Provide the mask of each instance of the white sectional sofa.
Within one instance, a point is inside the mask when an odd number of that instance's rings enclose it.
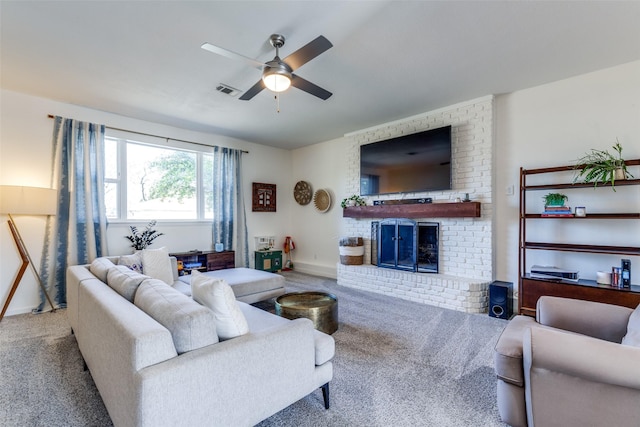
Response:
[[[333,374],[332,361],[336,345],[332,337],[316,330],[309,319],[287,320],[239,301],[235,302],[246,320],[249,332],[231,339],[220,340],[216,331],[217,316],[212,309],[200,304],[162,281],[118,267],[100,257],[90,265],[72,266],[67,269],[67,313],[80,350],[115,426],[251,426],[321,388],[325,407],[329,407],[329,384]]]

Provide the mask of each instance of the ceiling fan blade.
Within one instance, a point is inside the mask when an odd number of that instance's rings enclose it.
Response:
[[[261,78],[260,80],[244,93],[239,99],[241,100],[245,100],[246,101],[251,99],[265,88],[264,82]]]
[[[332,93],[292,73],[292,80],[291,85],[310,94],[325,100],[332,96]]]
[[[303,65],[321,54],[333,46],[331,42],[323,36],[321,35],[282,60],[294,71]]]
[[[206,42],[201,45],[201,48],[208,51],[231,59],[243,61],[252,67],[262,70],[265,64],[260,62],[256,60],[234,52],[218,46]]]

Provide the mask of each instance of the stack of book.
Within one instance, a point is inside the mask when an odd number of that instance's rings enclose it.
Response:
[[[540,215],[543,217],[573,217],[574,215],[572,212],[570,207],[564,206],[545,206],[544,212]]]

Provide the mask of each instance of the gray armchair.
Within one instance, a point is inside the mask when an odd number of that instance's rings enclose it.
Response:
[[[515,316],[508,324],[495,347],[495,364],[499,413],[504,422],[515,427],[580,426],[640,426],[640,341],[640,306],[635,310],[613,305],[563,298],[545,296],[538,300],[536,319],[525,316]]]

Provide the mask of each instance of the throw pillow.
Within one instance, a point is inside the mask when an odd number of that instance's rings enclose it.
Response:
[[[622,344],[631,346],[640,347],[640,304],[633,312],[630,317],[628,323],[627,329],[627,333],[622,340]]]
[[[135,271],[131,270],[126,265],[118,265],[108,271],[106,284],[120,294],[124,298],[133,303],[135,294],[139,286],[144,280],[150,278]]]
[[[135,297],[134,304],[151,317],[170,331],[172,336],[177,353],[179,354],[217,343],[218,339],[215,324],[215,317],[212,311],[196,302],[173,288],[156,279],[147,279],[139,287]]]
[[[145,249],[141,251],[141,255],[143,270],[143,274],[159,280],[169,285],[173,285],[173,274],[171,266],[171,263],[167,249],[163,247],[159,249]]]
[[[89,267],[90,272],[95,276],[101,281],[107,283],[107,274],[108,270],[116,266],[107,258],[103,257],[100,257],[93,260]]]
[[[120,256],[118,261],[118,265],[123,265],[128,267],[128,268],[141,274],[143,273],[142,259],[139,251],[135,253],[130,255],[124,255]]]
[[[199,303],[211,309],[215,315],[216,321],[217,334],[221,340],[225,340],[246,334],[249,330],[247,321],[239,307],[235,298],[233,291],[224,279],[215,278],[201,273],[194,270],[192,273],[191,284],[192,298]]]

